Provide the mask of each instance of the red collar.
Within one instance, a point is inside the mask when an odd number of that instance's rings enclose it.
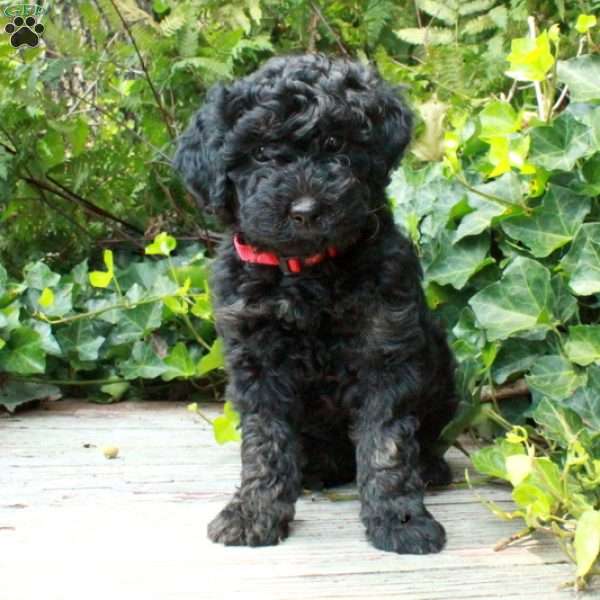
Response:
[[[236,233],[233,238],[234,245],[238,256],[242,261],[252,263],[265,265],[278,266],[286,273],[298,273],[302,271],[303,266],[312,266],[317,264],[329,257],[335,257],[338,253],[337,248],[333,246],[328,248],[323,252],[305,258],[297,257],[279,257],[273,253],[259,251],[254,247],[242,242],[242,237],[240,233]]]

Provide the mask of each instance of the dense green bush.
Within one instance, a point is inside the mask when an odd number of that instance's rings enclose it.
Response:
[[[483,441],[497,440],[473,455],[474,466],[485,474],[510,482],[518,509],[509,515],[492,506],[498,515],[525,520],[524,536],[536,528],[553,532],[577,566],[575,585],[581,588],[595,572],[600,544],[600,180],[600,64],[596,1],[572,3],[513,0],[418,0],[414,3],[377,0],[315,2],[311,0],[248,0],[244,2],[98,0],[53,7],[44,19],[44,42],[38,48],[16,50],[0,35],[0,385],[0,403],[10,408],[30,399],[82,392],[99,402],[197,389],[198,394],[222,390],[221,357],[212,322],[207,279],[215,224],[198,212],[169,167],[175,139],[213,81],[244,75],[274,53],[321,50],[374,61],[387,80],[404,85],[418,117],[414,144],[388,190],[398,222],[412,238],[423,261],[428,302],[446,324],[459,362],[460,414],[443,435],[446,447],[467,427]],[[236,416],[228,407],[214,427],[220,442],[235,437]]]
[[[557,61],[562,38],[557,27],[512,42],[507,75],[529,85],[508,99],[489,99],[475,115],[455,107],[445,137],[443,161],[420,165],[406,165],[396,173],[390,189],[399,223],[403,223],[419,249],[425,269],[427,299],[450,326],[454,349],[460,362],[461,413],[445,432],[448,443],[467,425],[484,437],[508,429],[506,436],[473,455],[474,466],[484,474],[511,482],[518,510],[509,514],[494,506],[495,512],[508,518],[522,517],[528,525],[523,535],[539,528],[555,533],[577,565],[577,586],[583,586],[600,549],[600,375],[600,205],[600,56],[589,52],[594,48],[590,30],[596,21],[582,17],[576,22],[581,38],[577,56]]]

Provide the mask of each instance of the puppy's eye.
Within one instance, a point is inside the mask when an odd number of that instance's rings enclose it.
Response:
[[[266,152],[266,148],[263,146],[259,146],[255,148],[254,148],[252,152],[252,157],[258,162],[268,162],[269,158]]]
[[[324,150],[331,153],[337,152],[342,149],[343,145],[343,139],[339,137],[335,136],[328,136],[324,141],[323,146]]]

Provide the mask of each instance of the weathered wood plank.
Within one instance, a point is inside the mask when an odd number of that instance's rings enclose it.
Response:
[[[495,554],[493,544],[515,531],[517,524],[496,520],[467,489],[435,491],[426,498],[430,510],[445,524],[449,541],[442,554],[430,556],[401,556],[377,551],[367,544],[358,516],[358,500],[332,501],[322,494],[307,494],[299,500],[291,537],[278,547],[254,549],[220,547],[206,540],[205,527],[231,494],[239,478],[239,449],[234,445],[216,447],[208,426],[186,411],[183,403],[127,403],[105,407],[76,402],[61,402],[15,417],[0,416],[0,600],[143,599],[210,599],[403,598],[431,600],[518,598],[568,599],[572,593],[558,590],[558,585],[570,577],[571,569],[551,539],[541,537],[516,544]],[[511,494],[496,485],[478,488],[482,495],[508,507]],[[461,478],[467,462],[457,452],[450,455],[454,472]],[[119,459],[107,461],[101,453],[102,445],[119,446]],[[351,486],[335,491],[353,497],[356,491]],[[207,407],[207,412],[214,416],[219,407]]]

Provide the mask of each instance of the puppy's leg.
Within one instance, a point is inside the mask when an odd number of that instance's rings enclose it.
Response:
[[[428,387],[429,398],[426,404],[434,408],[421,419],[417,437],[420,448],[420,463],[421,477],[425,485],[441,486],[450,484],[452,480],[452,472],[447,462],[441,455],[439,443],[439,438],[443,429],[452,419],[456,411],[458,402],[455,393],[454,373],[455,365],[444,334],[437,326],[431,325],[432,340],[429,344],[430,351],[435,352],[436,358],[428,362],[438,367],[430,375]]]
[[[252,546],[275,545],[288,534],[288,525],[294,516],[294,504],[300,492],[299,445],[297,433],[282,409],[286,402],[271,392],[271,401],[244,402],[246,406],[252,406],[253,410],[246,409],[241,415],[242,433],[242,472],[241,485],[230,502],[208,526],[208,534],[211,540],[228,545],[245,545]],[[267,393],[265,384],[255,383],[248,394]]]
[[[394,383],[378,385],[358,413],[354,431],[357,447],[357,480],[361,504],[361,519],[366,528],[367,536],[374,546],[383,550],[401,553],[422,554],[440,551],[445,543],[445,533],[443,527],[432,517],[423,504],[424,486],[420,473],[419,446],[416,437],[418,422],[416,418],[407,414],[402,415],[403,405],[407,404],[401,378]],[[412,373],[406,372],[406,377],[411,377]]]

